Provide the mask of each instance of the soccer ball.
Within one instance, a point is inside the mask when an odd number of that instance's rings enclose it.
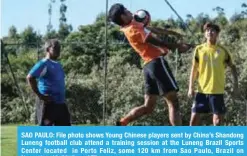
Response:
[[[136,12],[134,15],[134,17],[135,21],[143,23],[145,27],[146,26],[149,25],[151,20],[151,17],[148,11],[142,9],[137,11]]]

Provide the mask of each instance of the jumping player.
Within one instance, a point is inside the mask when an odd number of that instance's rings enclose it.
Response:
[[[115,123],[117,126],[123,126],[144,115],[151,113],[154,109],[156,102],[157,96],[159,95],[163,97],[168,105],[169,111],[169,118],[171,125],[181,125],[181,120],[179,110],[179,105],[177,96],[177,92],[179,89],[172,73],[168,65],[163,56],[167,53],[169,49],[173,50],[178,49],[179,52],[184,52],[191,48],[189,44],[170,44],[166,43],[159,38],[151,31],[145,28],[143,24],[134,20],[132,13],[125,8],[122,4],[115,4],[110,7],[109,13],[109,19],[113,22],[121,27],[121,31],[124,33],[130,44],[139,55],[141,56],[145,63],[143,70],[144,70],[145,84],[145,101],[143,105],[134,108],[125,116]]]

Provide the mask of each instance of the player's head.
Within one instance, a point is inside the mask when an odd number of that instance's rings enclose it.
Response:
[[[141,9],[141,10],[136,11],[134,15],[134,17],[135,21],[143,23],[145,27],[146,26],[149,25],[150,21],[151,21],[151,17],[148,11],[146,10]]]
[[[204,34],[206,39],[209,41],[216,41],[218,36],[220,32],[220,27],[217,25],[210,22],[208,22],[204,24],[203,29],[205,34]]]
[[[131,12],[125,8],[122,4],[117,3],[113,5],[112,5],[109,11],[108,17],[110,20],[112,22],[120,26],[123,26],[128,24],[132,21],[133,17]]]
[[[46,40],[45,46],[45,50],[47,54],[49,57],[50,58],[54,60],[56,60],[60,55],[60,51],[61,47],[59,41],[56,39],[51,39],[47,41]]]

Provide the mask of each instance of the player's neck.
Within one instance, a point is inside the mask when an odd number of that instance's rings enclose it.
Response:
[[[207,40],[207,45],[211,46],[215,46],[217,42],[215,41],[217,40]]]
[[[50,57],[51,56],[47,54],[45,57],[45,59],[48,59],[53,61],[57,61],[57,60]]]

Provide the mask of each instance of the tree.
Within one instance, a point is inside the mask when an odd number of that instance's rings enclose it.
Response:
[[[67,6],[63,3],[67,0],[60,0],[61,3],[60,8],[60,16],[59,20],[60,22],[59,26],[58,35],[60,39],[65,39],[69,34],[72,30],[73,29],[72,26],[66,23],[67,21],[66,15],[65,15],[67,10]]]
[[[199,28],[203,28],[201,27],[207,22],[211,21],[211,18],[210,20],[209,15],[202,13],[200,13],[196,18],[197,24]]]
[[[247,8],[247,4],[246,3],[242,3],[241,7],[246,8]]]
[[[191,14],[187,14],[186,16],[187,20],[186,18],[186,23],[190,24],[188,23],[193,20],[193,16]]]
[[[61,0],[62,4],[60,6],[60,19],[59,17],[60,24],[65,24],[67,20],[66,16],[65,15],[65,14],[67,10],[67,6],[63,3],[65,0]]]
[[[46,33],[44,36],[44,40],[56,38],[59,38],[58,33],[54,30],[49,30],[51,31],[47,32]]]
[[[59,27],[58,33],[58,37],[63,40],[68,36],[73,29],[72,26],[65,23],[66,24],[60,24]]]
[[[37,32],[35,32],[32,26],[28,26],[25,30],[24,28],[24,31],[20,33],[20,38],[22,42],[26,47],[30,46],[31,47],[36,47],[38,42],[41,42],[41,37],[43,36],[38,35]]]
[[[18,35],[17,30],[15,26],[12,26],[9,28],[8,37],[12,39],[17,39],[18,37]]]
[[[52,12],[52,4],[55,3],[55,0],[50,0],[50,2],[48,6],[48,12],[49,18],[49,22],[47,26],[47,32],[49,33],[52,29],[53,28],[51,20]]]
[[[216,11],[218,15],[217,16],[214,20],[214,22],[219,24],[219,25],[223,27],[227,25],[228,23],[228,21],[226,17],[225,18],[225,14],[224,9],[218,6],[215,8],[213,8],[213,11]]]
[[[242,3],[241,7],[244,9],[241,13],[244,18],[247,17],[247,4],[246,3]]]
[[[235,14],[231,16],[230,21],[231,23],[235,23],[235,22],[243,20],[243,15],[241,14],[235,13]]]
[[[225,15],[224,10],[225,9],[218,6],[215,8],[213,8],[213,11],[216,11],[218,15]]]

